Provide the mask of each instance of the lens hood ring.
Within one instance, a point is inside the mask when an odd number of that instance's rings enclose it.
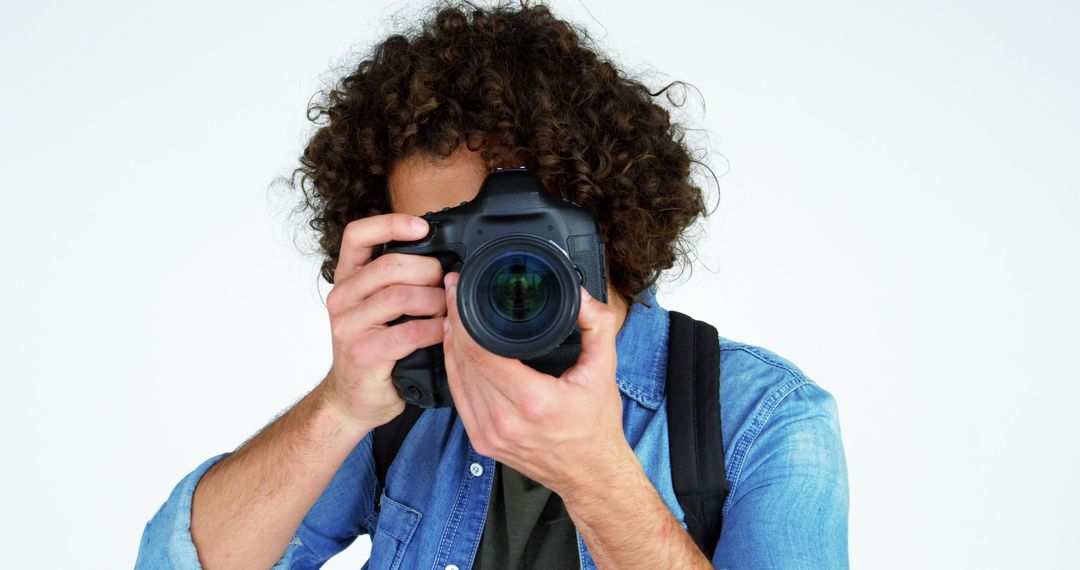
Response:
[[[466,258],[461,270],[457,290],[457,308],[464,327],[473,339],[487,350],[505,357],[525,360],[550,353],[566,339],[575,328],[581,300],[577,273],[565,251],[552,242],[530,234],[511,234],[498,237],[486,243]],[[518,253],[537,257],[554,277],[554,296],[545,302],[553,304],[541,329],[522,338],[515,338],[501,330],[495,321],[501,320],[492,307],[488,284],[482,281],[492,273],[491,267],[508,255]],[[503,328],[510,326],[504,321]]]

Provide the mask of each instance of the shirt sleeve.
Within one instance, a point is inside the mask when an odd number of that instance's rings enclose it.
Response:
[[[283,555],[273,567],[274,570],[319,568],[330,558],[348,546],[360,535],[369,533],[374,502],[375,476],[370,444],[371,436],[370,432],[352,451],[315,504],[305,517]],[[202,570],[190,532],[192,498],[196,485],[209,468],[228,454],[222,454],[209,459],[187,475],[177,484],[165,502],[145,527],[135,565],[136,569]]]
[[[735,439],[728,475],[731,490],[725,505],[722,533],[712,561],[715,568],[796,569],[848,569],[848,514],[849,502],[847,472],[835,401],[829,393],[804,378],[778,389],[758,406],[748,427]]]

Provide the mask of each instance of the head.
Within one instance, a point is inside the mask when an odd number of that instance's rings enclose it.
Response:
[[[538,176],[549,192],[579,204],[596,217],[605,246],[611,293],[629,303],[686,252],[684,230],[705,212],[703,192],[691,180],[692,157],[669,113],[652,99],[660,96],[624,74],[590,47],[587,33],[553,16],[545,5],[503,5],[487,8],[440,2],[416,31],[387,36],[308,113],[310,119],[323,125],[312,135],[296,170],[310,227],[315,230],[323,256],[322,275],[331,284],[345,225],[353,219],[393,211],[420,214],[474,198],[487,174],[497,167],[525,166]]]

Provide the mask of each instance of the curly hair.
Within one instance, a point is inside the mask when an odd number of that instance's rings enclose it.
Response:
[[[549,190],[584,207],[596,217],[604,241],[610,282],[618,294],[630,302],[689,251],[684,230],[700,216],[707,215],[703,191],[690,180],[691,163],[698,163],[683,142],[683,130],[654,99],[679,81],[672,82],[654,94],[638,81],[623,76],[614,64],[598,55],[587,33],[553,16],[548,7],[521,1],[520,7],[502,4],[484,9],[467,2],[462,6],[440,1],[415,32],[390,34],[318,101],[308,106],[308,120],[323,125],[311,136],[288,185],[304,194],[297,211],[308,212],[307,225],[315,231],[323,258],[321,276],[332,284],[345,225],[355,219],[391,211],[385,178],[395,161],[416,153],[445,158],[463,143],[481,156],[490,170],[502,164],[524,165],[536,174]]]

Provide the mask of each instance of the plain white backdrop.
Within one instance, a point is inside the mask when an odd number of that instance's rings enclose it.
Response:
[[[833,394],[838,402],[851,482],[850,556],[854,568],[1074,568],[1080,423],[1077,359],[1080,277],[1080,63],[1080,9],[1075,2],[922,1],[906,2],[633,2],[560,0],[551,4],[557,14],[586,27],[616,64],[656,89],[675,79],[696,86],[677,115],[721,178],[718,186],[701,177],[720,206],[709,222],[692,275],[661,286],[661,303],[716,323],[722,335],[778,351]],[[329,328],[315,258],[302,256],[292,238],[299,224],[285,215],[293,202],[273,189],[274,178],[291,171],[313,126],[304,119],[310,97],[349,68],[372,42],[415,21],[415,2],[6,3],[0,11],[0,159],[4,175],[0,205],[0,403],[0,525],[6,568],[120,568],[132,566],[143,527],[182,476],[212,454],[231,450],[313,387],[330,366]],[[370,542],[363,538],[326,567],[359,568]]]

